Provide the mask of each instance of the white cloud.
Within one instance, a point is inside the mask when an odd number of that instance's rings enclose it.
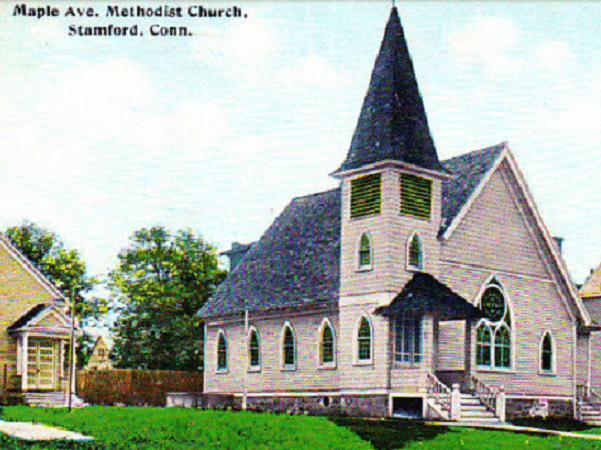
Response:
[[[203,62],[207,62],[222,69],[228,74],[240,78],[254,80],[262,80],[268,76],[270,69],[266,68],[267,64],[276,57],[278,50],[278,41],[273,28],[269,20],[258,16],[252,16],[241,22],[236,22],[230,25],[207,27],[203,33],[194,37],[194,44],[197,55]]]
[[[569,66],[574,62],[575,58],[569,47],[568,43],[564,41],[548,41],[540,44],[535,53],[535,59],[537,62],[540,69],[551,71],[555,71],[563,69]]]
[[[449,39],[449,44],[452,52],[464,62],[474,64],[490,76],[511,74],[522,70],[523,61],[513,53],[520,32],[509,18],[487,16],[474,19],[467,25],[461,29],[452,33]]]
[[[304,88],[311,87],[322,89],[329,89],[341,84],[348,82],[348,78],[338,71],[327,62],[325,58],[314,54],[311,54],[297,59],[291,68],[285,70],[283,78],[289,84],[300,86]]]

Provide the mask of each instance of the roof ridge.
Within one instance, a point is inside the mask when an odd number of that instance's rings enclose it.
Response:
[[[470,151],[469,152],[460,154],[441,161],[442,164],[448,163],[455,160],[468,156],[486,152],[495,149],[501,150],[507,147],[507,141],[502,141],[500,143],[486,147]]]
[[[313,197],[329,194],[340,190],[340,187],[336,187],[325,191],[316,192],[316,193],[308,194],[301,196],[295,197],[290,201],[293,202],[299,200],[308,198]]]

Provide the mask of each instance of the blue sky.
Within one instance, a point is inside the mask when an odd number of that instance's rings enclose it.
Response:
[[[162,224],[173,230],[192,227],[223,251],[234,241],[256,241],[291,198],[334,187],[337,182],[328,176],[345,158],[390,10],[390,2],[293,2],[240,3],[248,19],[106,19],[106,2],[90,2],[102,16],[94,19],[12,17],[14,3],[0,4],[0,226],[4,228],[27,218],[58,233],[69,246],[80,250],[92,274],[101,275],[114,266],[118,252],[127,245],[130,234],[140,227]],[[431,2],[397,2],[416,70],[432,132],[441,160],[507,140],[552,234],[565,237],[564,257],[575,280],[580,283],[601,260],[601,43],[597,33],[601,19],[601,3]],[[68,36],[68,25],[137,24],[144,30],[153,23],[190,27],[193,37],[158,37],[104,38]],[[197,3],[165,2],[185,7]],[[140,5],[155,7],[165,3],[149,2]],[[54,2],[62,12],[67,4]]]

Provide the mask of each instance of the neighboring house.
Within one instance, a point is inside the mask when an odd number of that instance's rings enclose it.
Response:
[[[592,270],[590,275],[581,287],[579,293],[593,321],[597,325],[601,325],[601,264],[594,270]],[[592,333],[592,338],[589,342],[590,346],[589,352],[591,361],[589,378],[591,379],[589,384],[596,399],[601,403],[601,332],[597,331]]]
[[[13,246],[7,237],[0,235],[0,393],[64,392],[68,391],[68,380],[70,356],[69,346],[70,338],[70,318],[67,301],[59,290],[48,280]]]
[[[92,354],[88,362],[85,367],[85,370],[110,370],[113,368],[112,364],[109,359],[109,355],[110,349],[106,341],[101,334],[96,340],[93,349]]]
[[[332,176],[340,180],[340,188],[294,199],[259,240],[253,244],[198,314],[205,322],[205,405],[228,396],[238,406],[266,409],[383,416],[391,414],[494,421],[525,414],[579,415],[576,399],[587,401],[586,388],[590,386],[588,348],[590,335],[596,328],[572,284],[559,249],[544,224],[510,148],[504,143],[439,162],[397,11],[393,7],[347,157]]]

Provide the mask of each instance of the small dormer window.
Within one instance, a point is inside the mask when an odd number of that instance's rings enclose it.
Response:
[[[351,181],[351,193],[350,212],[351,218],[355,218],[379,214],[381,207],[381,174],[377,173],[356,178]]]
[[[359,269],[367,269],[371,268],[371,262],[372,258],[371,251],[371,241],[370,237],[368,233],[363,233],[361,236],[359,245],[358,262]]]
[[[408,246],[407,264],[409,270],[423,270],[423,254],[422,245],[420,240],[417,234],[413,234],[409,241]]]
[[[403,173],[400,178],[401,190],[401,197],[400,214],[425,220],[429,220],[431,212],[432,180],[425,178],[410,174]]]

